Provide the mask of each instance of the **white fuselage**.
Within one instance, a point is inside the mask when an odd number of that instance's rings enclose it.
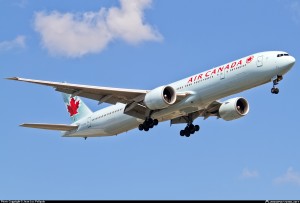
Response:
[[[152,118],[156,118],[160,121],[165,121],[189,114],[205,108],[212,102],[239,92],[270,82],[278,75],[282,76],[290,70],[296,60],[291,56],[286,56],[278,57],[278,54],[286,54],[285,52],[279,51],[271,51],[269,52],[263,52],[254,54],[211,69],[170,84],[177,92],[189,93],[190,95],[181,101],[152,114]],[[123,113],[127,104],[118,103],[100,110],[87,117],[82,119],[75,123],[79,128],[75,131],[63,133],[63,136],[70,137],[78,136],[79,137],[91,137],[116,135],[138,127],[143,120],[127,115]]]

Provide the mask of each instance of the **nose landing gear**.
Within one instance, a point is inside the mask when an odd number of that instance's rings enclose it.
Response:
[[[281,76],[277,75],[276,79],[273,80],[273,86],[271,90],[271,93],[274,94],[278,94],[279,93],[279,89],[275,86],[279,84],[279,80],[280,81],[284,78]]]
[[[278,94],[279,93],[279,89],[273,86],[272,90],[271,88],[271,93],[274,94]]]

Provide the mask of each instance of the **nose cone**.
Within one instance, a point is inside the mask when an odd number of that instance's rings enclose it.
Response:
[[[287,57],[286,57],[285,61],[285,65],[284,69],[287,71],[288,71],[292,68],[296,61],[294,57],[293,56],[289,56]]]
[[[291,70],[291,69],[295,63],[296,61],[294,57],[292,56],[281,56],[283,57],[279,57],[277,62],[278,66],[279,73],[277,74],[279,75],[283,75],[287,73],[287,72]]]
[[[288,61],[288,66],[292,67],[295,63],[296,61],[294,57],[293,56],[289,56]]]

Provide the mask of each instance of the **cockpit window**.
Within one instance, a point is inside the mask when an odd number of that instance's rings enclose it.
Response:
[[[278,54],[277,57],[288,56],[290,55],[286,53],[284,54]]]

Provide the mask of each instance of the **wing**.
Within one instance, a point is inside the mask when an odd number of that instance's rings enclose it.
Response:
[[[53,87],[57,91],[69,94],[73,96],[78,96],[87,98],[95,100],[99,102],[99,104],[103,102],[111,104],[116,104],[117,102],[127,104],[126,108],[124,112],[125,114],[139,118],[144,119],[147,115],[149,109],[144,105],[143,102],[145,95],[150,91],[148,90],[130,89],[93,86],[77,84],[64,83],[48,81],[36,80],[16,77],[6,78],[10,80],[20,81],[42,85]],[[177,98],[176,102],[179,102],[186,97],[190,95],[190,93],[180,92],[176,94]]]
[[[100,103],[104,102],[112,104],[116,104],[118,102],[128,104],[126,103],[138,102],[142,101],[145,95],[149,91],[145,90],[129,89],[104,87],[74,84],[55,82],[29,79],[23,78],[14,77],[12,78],[6,78],[10,80],[20,81],[49,86],[53,87],[57,91],[69,94],[73,96],[79,96],[95,100]]]
[[[34,123],[27,123],[19,125],[23,127],[34,128],[41,129],[52,130],[65,131],[69,131],[78,129],[78,126],[72,125],[56,124],[50,124]]]
[[[217,101],[212,101],[207,107],[195,112],[191,113],[188,115],[175,118],[171,120],[171,124],[173,124],[188,123],[191,119],[192,121],[199,117],[204,117],[202,118],[206,119],[211,116],[215,116],[219,117],[219,116],[218,112],[220,107],[222,104],[221,102]]]

